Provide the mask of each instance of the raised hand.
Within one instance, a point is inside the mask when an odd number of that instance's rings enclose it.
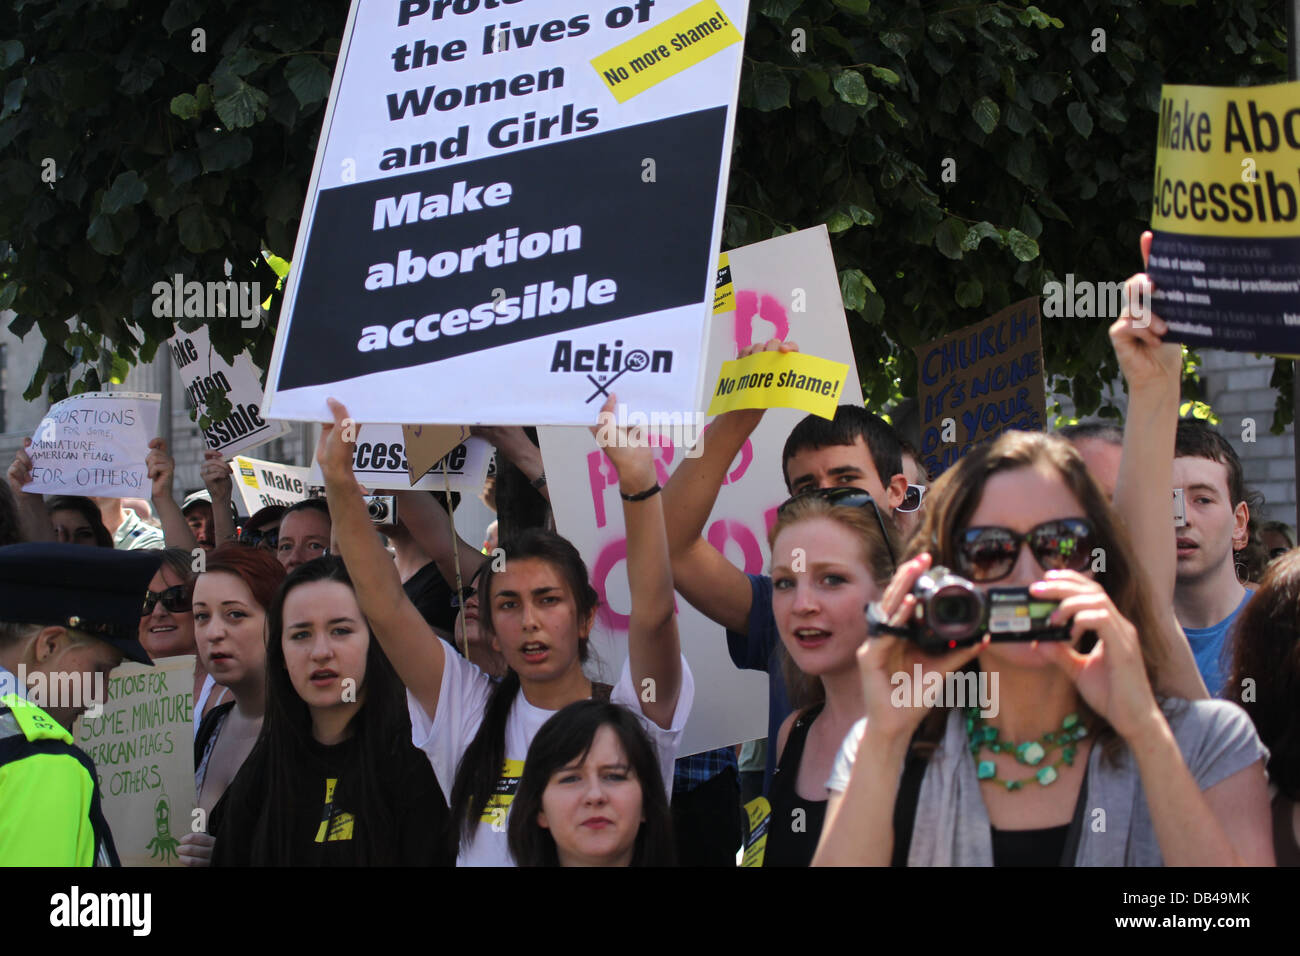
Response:
[[[32,443],[30,438],[24,438],[23,447],[17,450],[14,461],[9,468],[7,474],[11,489],[20,500],[25,496],[40,499],[42,496],[24,491],[24,486],[33,480],[32,469],[32,462],[26,450]]]
[[[598,444],[613,464],[619,475],[621,489],[624,493],[637,494],[646,490],[656,484],[656,474],[648,437],[643,428],[621,426],[617,424],[615,412],[617,395],[611,394],[599,413],[598,423],[590,428]]]
[[[214,502],[231,500],[233,486],[230,468],[220,451],[206,450],[200,472],[202,479]]]
[[[354,482],[353,467],[356,434],[359,428],[349,416],[346,408],[332,397],[326,402],[334,418],[333,423],[323,425],[317,449],[316,457],[327,483],[341,483]]]
[[[1182,346],[1176,343],[1164,344],[1162,337],[1167,331],[1167,324],[1152,311],[1154,286],[1145,272],[1129,277],[1125,285],[1125,308],[1119,319],[1110,327],[1109,334],[1123,374],[1131,391],[1153,389],[1177,391],[1181,386],[1182,364]],[[1149,231],[1143,234],[1141,242],[1144,263],[1148,260],[1152,236]]]
[[[166,441],[159,436],[149,441],[148,446],[150,450],[146,458],[147,473],[152,485],[152,496],[155,501],[172,499],[175,465],[174,459],[169,454]]]

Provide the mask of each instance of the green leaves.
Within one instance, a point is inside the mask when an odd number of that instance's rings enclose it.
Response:
[[[754,86],[754,107],[763,112],[789,107],[789,81],[781,70],[766,66],[755,70],[753,78]]]
[[[1040,253],[1038,243],[1026,235],[1018,229],[1013,228],[1008,230],[1005,235],[1007,246],[1015,257],[1023,262],[1029,262],[1037,258]]]
[[[86,238],[94,250],[102,255],[116,255],[121,253],[124,247],[124,239],[121,232],[114,224],[110,216],[101,214],[92,219],[86,234]]]
[[[142,201],[147,193],[147,186],[135,170],[129,170],[117,176],[109,190],[105,193],[101,202],[101,212],[111,215]]]
[[[266,93],[241,80],[233,86],[229,93],[214,100],[214,107],[218,116],[227,129],[237,129],[251,126],[265,118],[269,99]]]
[[[999,108],[989,97],[985,96],[978,99],[972,108],[971,115],[975,122],[985,134],[991,134],[996,127],[1000,116]]]
[[[1085,104],[1076,101],[1070,103],[1067,107],[1067,113],[1070,123],[1083,139],[1090,138],[1093,128],[1093,121],[1090,113]]]
[[[840,72],[835,78],[833,86],[836,91],[844,102],[856,105],[867,105],[871,94],[861,73],[851,68]]]
[[[285,69],[285,78],[291,91],[301,106],[306,107],[325,99],[329,92],[331,81],[331,73],[314,56],[297,56],[290,59]]]
[[[7,69],[20,61],[23,57],[23,45],[19,40],[12,39],[0,41],[0,70]]]

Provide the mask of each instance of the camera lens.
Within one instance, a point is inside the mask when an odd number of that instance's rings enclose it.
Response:
[[[386,503],[382,501],[372,501],[368,503],[368,511],[371,519],[376,521],[385,519],[388,513],[388,509]]]
[[[929,626],[938,637],[955,640],[965,640],[975,635],[982,623],[983,607],[979,594],[967,583],[960,584],[945,584],[934,592],[927,603],[926,618]]]

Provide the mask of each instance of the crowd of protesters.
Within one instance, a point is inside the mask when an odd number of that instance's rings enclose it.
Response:
[[[13,677],[193,654],[195,800],[209,824],[180,841],[188,865],[736,865],[930,865],[1300,865],[1300,554],[1288,525],[1262,522],[1233,447],[1207,423],[1180,419],[1181,347],[1162,342],[1163,322],[1125,312],[1109,332],[1131,396],[1126,426],[1087,422],[1055,434],[1012,432],[972,450],[932,484],[917,453],[881,416],[843,405],[831,421],[810,415],[791,430],[778,465],[790,495],[771,525],[769,574],[744,574],[703,533],[730,465],[764,415],[755,409],[724,413],[661,489],[649,446],[625,430],[591,429],[617,472],[627,533],[628,655],[613,686],[593,681],[584,667],[599,602],[581,555],[545,521],[495,522],[481,548],[454,532],[454,501],[427,492],[399,492],[396,522],[374,525],[353,472],[346,409],[334,401],[317,450],[325,495],[237,518],[228,464],[212,451],[203,460],[204,489],[176,501],[173,458],[155,438],[147,462],[153,500],[43,497],[26,492],[32,461],[19,450],[0,498],[0,648],[0,734],[20,734],[24,690]],[[673,591],[719,626],[734,666],[767,674],[767,740],[697,755],[679,753],[697,689],[678,634]],[[977,594],[1016,587],[1049,606],[1054,639],[997,641],[982,627],[971,639],[927,644],[917,636],[940,625],[921,588],[946,572]],[[21,806],[0,765],[0,863],[109,862],[113,847],[96,809],[89,824],[57,818],[58,807]],[[951,684],[954,674],[995,690],[994,707],[898,699],[898,675]],[[485,428],[483,433],[547,501],[540,453],[522,428]],[[133,552],[129,572],[107,574],[88,548]],[[1148,278],[1132,277],[1128,302],[1151,301]],[[50,711],[65,732],[78,713]],[[88,575],[107,593],[90,597]]]

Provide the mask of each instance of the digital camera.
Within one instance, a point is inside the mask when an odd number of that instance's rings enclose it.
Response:
[[[1048,620],[1059,603],[1032,597],[1025,587],[990,588],[983,592],[971,582],[943,567],[936,567],[919,577],[911,591],[917,602],[916,612],[904,634],[926,652],[939,652],[978,643],[987,631],[995,641],[1036,641],[1069,639],[1070,626],[1048,626]]]
[[[374,525],[393,525],[397,523],[397,512],[395,496],[374,495],[365,497],[366,506],[371,520]]]

